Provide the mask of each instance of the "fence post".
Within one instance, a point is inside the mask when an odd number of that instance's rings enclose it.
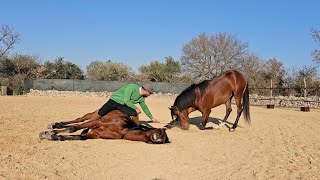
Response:
[[[272,98],[273,97],[273,93],[272,84],[272,82],[273,84],[272,79],[270,79],[270,97]]]
[[[7,86],[1,86],[1,96],[7,96]]]
[[[307,96],[306,93],[307,95],[306,86],[306,81],[305,76],[303,80],[304,80],[304,99],[305,101]]]

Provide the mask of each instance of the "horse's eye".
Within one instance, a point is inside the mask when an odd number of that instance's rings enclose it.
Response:
[[[156,142],[158,138],[160,135],[158,133],[154,133],[153,135],[152,133],[151,140],[154,142]]]

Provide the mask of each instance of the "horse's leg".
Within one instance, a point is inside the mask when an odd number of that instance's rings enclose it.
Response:
[[[232,127],[232,128],[229,129],[230,132],[234,132],[236,128],[240,117],[243,110],[241,99],[242,99],[241,93],[237,93],[235,96],[235,99],[237,107],[237,116],[235,121]]]
[[[48,129],[60,129],[65,128],[66,125],[76,123],[82,122],[89,119],[96,113],[98,112],[96,111],[94,112],[85,114],[83,117],[78,118],[74,120],[61,122],[54,122],[48,125]]]
[[[206,124],[208,120],[209,116],[211,112],[211,109],[207,110],[206,109],[203,113],[202,111],[202,123],[200,125],[200,129],[202,130],[209,129],[213,129],[211,128],[206,128]]]
[[[226,121],[227,120],[229,116],[232,111],[231,104],[231,100],[233,96],[232,94],[231,96],[227,102],[225,103],[226,107],[226,114],[223,120],[219,125],[219,127],[221,127],[225,125]]]
[[[66,126],[65,129],[48,131],[42,132],[39,134],[39,138],[41,139],[56,140],[79,140],[79,137],[75,135],[73,136],[67,136],[57,135],[60,133],[71,133],[81,129],[85,129],[87,128],[91,129],[99,125],[98,122],[100,121],[89,121],[78,125],[70,126]],[[85,133],[80,136],[82,136],[88,133]],[[86,132],[86,131],[87,130],[83,131]],[[93,131],[89,132],[90,133]]]
[[[98,121],[91,121],[85,122],[81,124],[68,126],[64,126],[65,128],[66,129],[56,130],[51,131],[55,133],[55,134],[64,133],[72,133],[77,131],[81,129],[85,129],[87,128],[91,129],[97,126],[100,121],[96,120]]]
[[[58,140],[62,141],[69,140],[86,140],[86,138],[81,135],[59,135],[55,134],[53,135],[49,138],[47,139],[50,140],[56,141]]]
[[[51,140],[55,140],[53,141],[58,140],[62,141],[69,140],[81,140],[92,139],[96,139],[100,138],[99,134],[98,134],[93,131],[90,131],[92,132],[82,134],[80,135],[61,135],[53,134],[49,137],[45,139]]]
[[[77,135],[65,136],[68,138],[72,138],[70,139],[64,139],[67,140],[81,140],[92,139],[96,139],[101,138],[101,134],[102,133],[96,132],[100,130],[98,129],[93,129],[92,131],[83,133],[82,131],[81,135]]]

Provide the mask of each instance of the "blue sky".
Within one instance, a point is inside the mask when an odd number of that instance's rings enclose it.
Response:
[[[312,64],[311,50],[319,47],[310,36],[310,28],[320,28],[320,15],[319,11],[320,1],[316,0],[271,0],[267,1],[249,0],[238,1],[234,0],[219,1],[187,0],[164,0],[158,1],[144,0],[128,1],[120,0],[114,1],[90,0],[34,0],[30,1],[16,0],[0,0],[1,6],[0,25],[6,24],[13,26],[15,31],[21,35],[21,40],[12,52],[39,56],[42,61],[55,59],[60,56],[78,65],[83,69],[94,60],[112,60],[126,64],[136,69],[143,64],[148,64],[153,60],[164,62],[165,56],[172,56],[175,60],[179,60],[182,52],[182,47],[193,38],[204,32],[208,35],[224,32],[234,35],[240,40],[249,44],[249,50],[266,60],[274,57],[283,62],[286,67],[299,67]]]

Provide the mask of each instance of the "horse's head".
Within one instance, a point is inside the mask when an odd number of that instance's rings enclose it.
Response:
[[[182,127],[181,128],[186,130],[189,129],[190,124],[189,123],[188,113],[187,110],[180,111],[178,107],[174,106],[171,106],[171,108],[169,108],[171,113],[172,120],[170,124],[172,126],[175,121],[180,121]]]
[[[150,137],[150,138],[153,144],[157,144],[170,143],[169,139],[166,133],[166,129],[164,128],[156,128],[158,129],[151,130],[150,135],[149,133]]]

